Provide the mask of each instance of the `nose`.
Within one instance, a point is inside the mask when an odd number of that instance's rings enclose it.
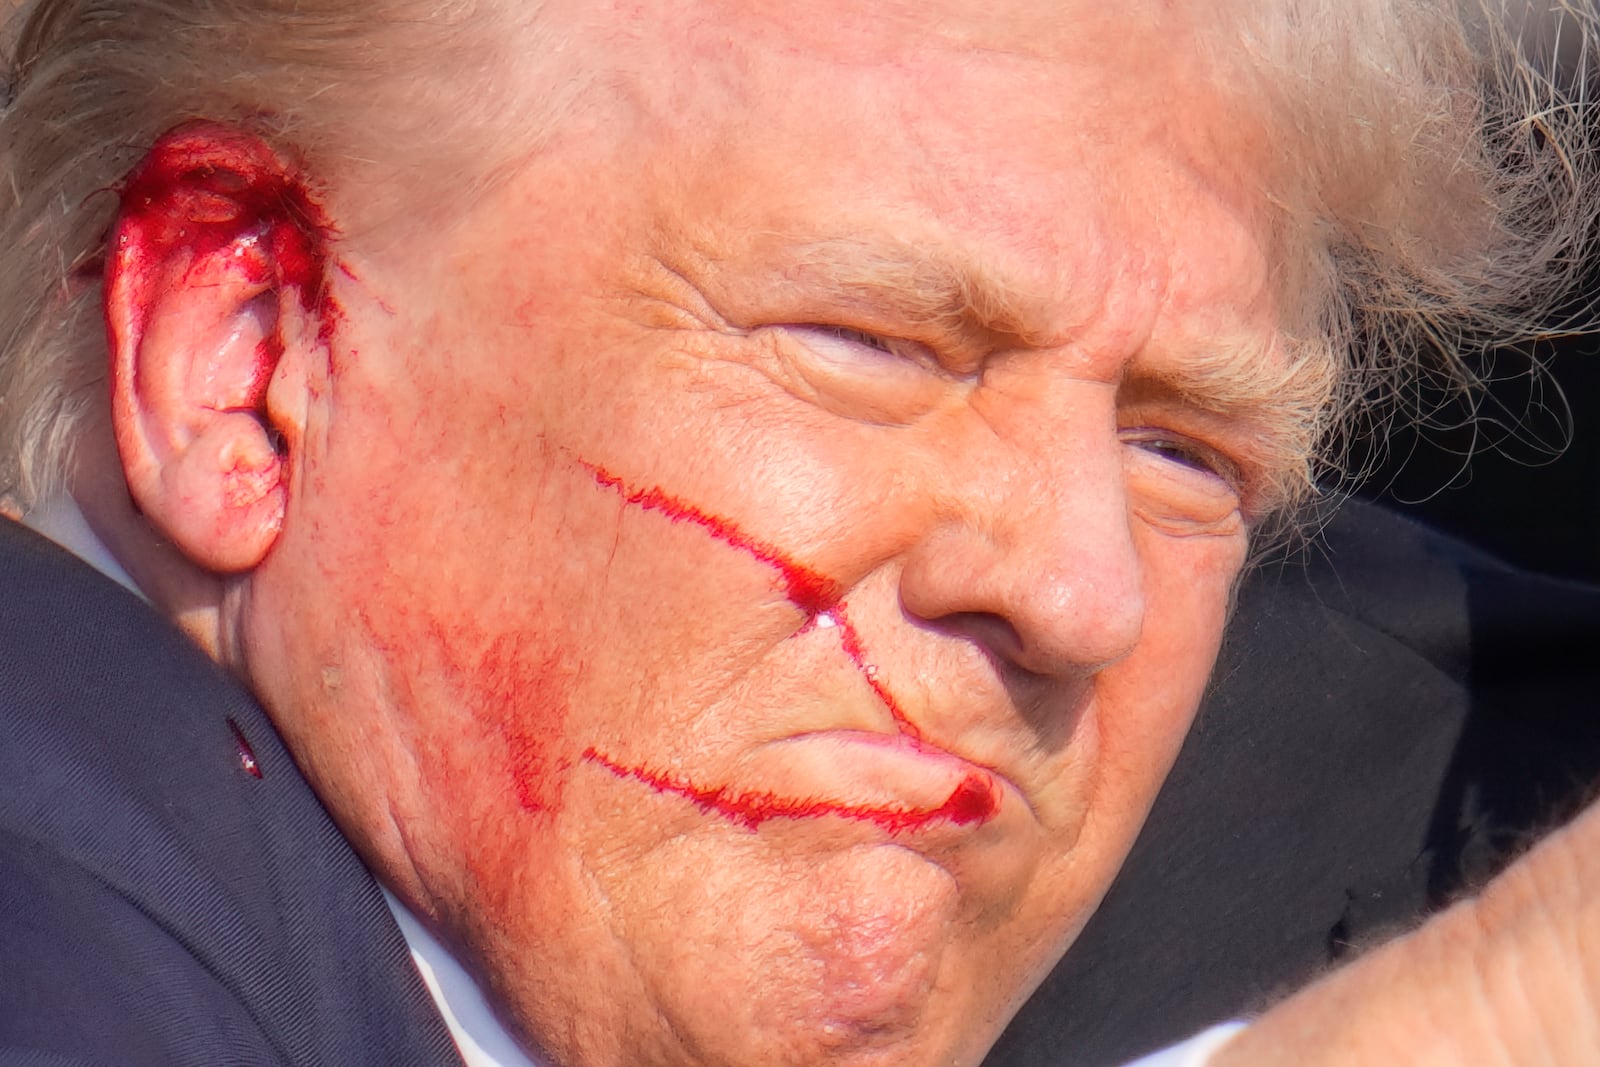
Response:
[[[923,538],[905,554],[900,597],[906,610],[924,621],[982,644],[994,656],[1036,674],[1054,676],[1092,673],[1121,660],[1135,647],[1143,631],[1145,606],[1142,567],[1130,523],[1123,457],[1110,386],[1085,385],[1075,403],[1012,405],[985,418],[964,412],[965,428],[942,434],[942,508]]]

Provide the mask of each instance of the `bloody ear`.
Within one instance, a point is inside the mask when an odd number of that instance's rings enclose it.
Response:
[[[300,407],[267,402],[269,390],[291,389],[302,383],[280,380],[306,361],[284,359],[286,350],[326,340],[314,323],[324,299],[326,242],[331,232],[295,172],[259,139],[229,127],[192,123],[162,137],[120,188],[120,209],[110,236],[104,290],[110,357],[113,426],[129,490],[144,516],[194,562],[214,572],[231,573],[253,568],[263,558],[281,529],[287,497],[284,439],[300,441],[299,427],[274,425],[268,413]]]

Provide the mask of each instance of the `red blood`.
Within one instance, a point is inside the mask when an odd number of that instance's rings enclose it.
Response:
[[[872,691],[889,711],[901,733],[920,741],[922,734],[878,676],[878,668],[867,660],[867,654],[859,634],[847,616],[837,588],[837,583],[773,546],[754,538],[728,519],[710,513],[656,488],[634,488],[604,469],[579,460],[601,486],[617,491],[628,504],[662,514],[676,522],[683,521],[698,525],[716,539],[746,553],[777,571],[785,584],[787,598],[808,617],[802,632],[810,630],[823,615],[839,629],[843,651],[863,676]]]
[[[766,792],[738,791],[725,786],[705,787],[675,775],[619,764],[590,747],[583,756],[621,778],[638,781],[659,792],[682,796],[702,808],[753,830],[769,819],[836,817],[873,823],[894,834],[943,821],[964,825],[985,822],[997,812],[999,799],[993,780],[978,771],[966,777],[942,804],[932,809],[856,806],[825,800],[787,798]],[[806,615],[805,633],[824,619],[840,632],[841,648],[888,711],[902,734],[920,742],[923,736],[879,677],[840,597],[837,583],[777,548],[748,534],[731,520],[713,514],[654,487],[635,488],[604,469],[580,460],[600,486],[616,491],[627,504],[701,527],[712,537],[774,569],[783,581],[788,599]]]
[[[908,717],[894,696],[879,679],[877,666],[866,660],[867,654],[859,634],[845,614],[845,605],[841,603],[829,613],[840,632],[842,649],[859,670],[874,693],[889,711],[901,733],[919,741],[923,739],[922,733]]]
[[[501,620],[501,628],[489,628],[476,603],[455,612],[436,614],[414,611],[400,589],[401,600],[391,600],[386,592],[373,592],[369,603],[354,610],[355,622],[365,633],[367,642],[391,661],[409,661],[413,669],[405,674],[442,681],[454,702],[473,711],[475,720],[498,736],[507,753],[503,768],[512,795],[523,810],[533,814],[559,812],[566,780],[575,760],[556,751],[568,711],[576,656],[531,620]],[[431,760],[423,762],[422,771],[441,792],[458,787],[457,775],[445,762]],[[401,674],[394,675],[395,699],[413,707],[420,697]]]
[[[241,729],[233,718],[229,717],[226,721],[234,740],[242,768],[257,779],[262,779],[263,775],[252,748],[246,739]]]
[[[488,638],[469,622],[447,627],[432,619],[426,626],[427,638],[436,648],[444,675],[460,693],[493,722],[497,722],[509,751],[513,788],[520,807],[531,813],[559,811],[566,777],[572,761],[553,756],[550,741],[560,736],[566,713],[568,675],[560,654],[554,650],[534,651],[539,645],[512,631]]]
[[[350,280],[363,288],[367,288],[362,278],[344,260],[338,260],[335,264],[338,270]],[[383,312],[390,317],[394,317],[396,312],[394,307],[368,288],[367,292]]]
[[[141,286],[162,278],[162,264],[194,263],[256,244],[263,254],[236,258],[247,280],[265,285],[296,288],[301,305],[319,321],[319,341],[329,342],[341,315],[327,290],[327,246],[336,232],[298,173],[255,137],[210,123],[190,123],[159,137],[142,163],[127,176],[119,191],[121,211],[111,238],[106,267],[108,279],[117,273]],[[281,336],[263,348],[247,394],[258,404],[282,346]]]
[[[617,491],[628,504],[665,515],[674,522],[690,522],[703,528],[714,538],[746,553],[777,571],[785,584],[787,598],[811,618],[837,604],[838,592],[835,583],[811,568],[794,560],[780,550],[749,535],[729,520],[716,516],[653,487],[641,489],[631,488],[618,477],[597,466],[582,462],[600,485]]]
[[[263,410],[272,374],[283,354],[283,341],[280,333],[275,332],[270,336],[262,339],[257,348],[255,364],[245,401],[245,408],[254,411]]]
[[[681,777],[643,767],[630,767],[613,760],[591,747],[584,752],[584,759],[603,767],[618,777],[642,783],[658,793],[680,796],[702,809],[753,831],[768,820],[834,817],[874,824],[892,835],[925,828],[943,822],[964,825],[982,824],[995,816],[999,806],[998,790],[991,778],[977,771],[965,776],[944,802],[932,808],[852,805],[830,800],[785,798],[768,792],[734,790],[728,787],[703,788]]]
[[[953,822],[961,825],[985,822],[996,814],[999,802],[998,791],[993,780],[983,775],[975,772],[966,776],[941,807],[940,811]]]

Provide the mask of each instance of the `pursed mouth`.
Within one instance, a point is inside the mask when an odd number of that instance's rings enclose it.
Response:
[[[659,794],[679,797],[702,811],[752,831],[773,820],[842,820],[870,824],[894,836],[910,834],[937,826],[978,827],[992,820],[1000,813],[1004,789],[993,772],[902,735],[849,730],[816,732],[769,743],[739,778],[756,785],[714,784],[686,775],[618,759],[591,746],[583,754],[583,759],[620,779],[635,782]]]

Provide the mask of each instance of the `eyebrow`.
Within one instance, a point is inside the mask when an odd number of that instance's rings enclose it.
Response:
[[[1061,285],[1056,299],[1025,296],[1021,286],[1006,285],[1004,273],[949,247],[929,248],[890,236],[800,239],[772,232],[767,249],[786,279],[824,301],[859,310],[865,322],[900,320],[941,336],[971,338],[1031,348],[1062,347],[1093,318],[1089,309],[1073,309],[1069,285]],[[1171,337],[1152,349],[1133,353],[1118,393],[1126,402],[1169,401],[1244,426],[1254,442],[1252,462],[1296,482],[1320,433],[1333,392],[1336,369],[1326,353],[1304,351],[1275,334],[1265,336],[1241,327],[1238,331],[1191,342]]]
[[[872,242],[848,237],[784,243],[785,273],[791,281],[845,306],[860,307],[865,315],[889,313],[941,332],[1003,337],[1023,347],[1055,348],[1068,343],[1075,324],[1086,323],[1091,316],[1049,305],[1044,298],[1029,298],[1004,282],[1002,274],[977,263],[892,239]],[[1164,353],[1156,364],[1136,352],[1129,366],[1129,382],[1144,391],[1167,393],[1206,410],[1227,414],[1299,403],[1308,392],[1321,397],[1320,371],[1288,356],[1273,339],[1243,329]]]
[[[1197,408],[1219,414],[1245,416],[1252,412],[1299,407],[1309,404],[1319,405],[1327,386],[1322,366],[1306,356],[1295,357],[1274,334],[1264,337],[1240,330],[1236,334],[1193,343],[1167,341],[1162,346],[1166,351],[1135,356],[1122,386],[1127,394],[1171,396]]]
[[[894,237],[867,239],[836,237],[795,241],[773,234],[782,256],[781,269],[788,279],[844,306],[860,308],[867,317],[883,317],[886,313],[937,334],[1012,338],[1027,346],[1046,346],[1045,333],[1036,326],[1048,313],[1043,302],[1024,299],[1018,288],[1006,284],[1001,273],[948,249],[932,250]]]
[[[1280,336],[1264,339],[1240,334],[1233,342],[1227,338],[1182,349],[1181,358],[1135,359],[1119,391],[1119,402],[1128,405],[1169,402],[1233,425],[1235,445],[1243,447],[1246,460],[1266,478],[1254,506],[1264,514],[1292,505],[1307,486],[1313,454],[1326,427],[1335,397],[1340,368],[1330,354],[1318,347],[1286,344]]]

